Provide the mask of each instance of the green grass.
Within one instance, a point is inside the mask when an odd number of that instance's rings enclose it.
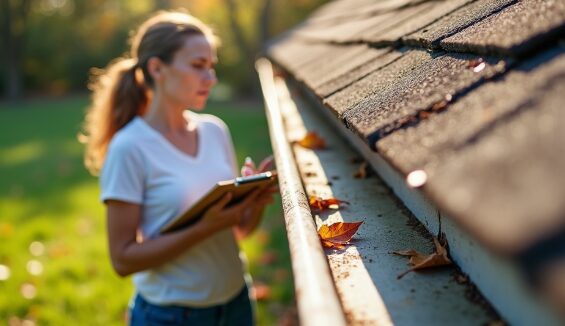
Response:
[[[35,321],[37,325],[123,325],[127,304],[133,290],[130,279],[121,279],[112,270],[108,259],[103,205],[98,201],[99,193],[97,179],[88,174],[82,164],[83,147],[76,139],[88,100],[85,96],[55,100],[34,100],[16,105],[0,104],[0,264],[9,267],[9,278],[0,270],[0,323],[27,319]],[[258,303],[259,325],[275,324],[280,315],[292,306],[293,292],[288,250],[281,207],[279,202],[269,208],[260,229],[242,244],[249,259],[249,266],[254,279],[271,286],[271,299]],[[212,103],[206,112],[220,116],[230,127],[240,163],[248,155],[258,159],[270,154],[270,145],[264,113],[258,104],[230,104]],[[30,249],[33,242],[35,250]]]

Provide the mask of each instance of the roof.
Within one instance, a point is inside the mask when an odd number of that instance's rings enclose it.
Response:
[[[337,0],[323,6],[305,21],[271,43],[265,54],[308,91],[316,95],[321,103],[347,126],[405,176],[416,170],[424,170],[428,179],[421,189],[441,211],[446,213],[484,245],[498,252],[511,255],[527,251],[550,236],[565,236],[565,172],[565,131],[559,122],[565,121],[563,94],[565,90],[565,40],[565,2],[556,0],[434,0]]]

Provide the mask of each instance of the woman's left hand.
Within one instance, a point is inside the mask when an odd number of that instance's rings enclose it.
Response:
[[[264,192],[258,195],[255,202],[256,206],[260,206],[263,208],[265,206],[274,202],[274,194],[279,193],[279,189],[277,185],[266,188]]]
[[[278,186],[272,186],[264,189],[255,199],[252,205],[244,211],[239,224],[235,228],[236,235],[240,239],[245,238],[255,230],[259,224],[265,208],[268,205],[274,203],[274,195],[279,192]]]

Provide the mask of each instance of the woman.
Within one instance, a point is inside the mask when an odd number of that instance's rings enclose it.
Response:
[[[113,267],[120,276],[133,275],[136,292],[130,308],[131,325],[189,324],[194,325],[253,325],[253,315],[236,238],[249,234],[257,225],[266,204],[272,201],[272,189],[259,189],[238,204],[227,207],[231,194],[227,195],[205,212],[202,219],[192,226],[172,233],[159,234],[160,227],[194,203],[218,181],[236,177],[237,171],[234,152],[228,129],[219,118],[185,110],[199,111],[204,108],[210,91],[217,81],[214,70],[217,40],[208,27],[192,16],[179,12],[160,13],[143,23],[133,38],[130,58],[123,58],[113,62],[105,72],[99,73],[93,85],[93,102],[85,122],[86,147],[85,163],[91,172],[100,174],[101,198],[106,206],[110,256]]]

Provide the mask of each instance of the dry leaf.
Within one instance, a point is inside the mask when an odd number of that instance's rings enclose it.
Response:
[[[396,251],[392,253],[399,255],[410,257],[409,264],[414,266],[396,277],[399,279],[403,277],[403,276],[412,271],[453,264],[447,256],[447,251],[445,247],[441,245],[436,237],[433,237],[435,248],[435,252],[431,254],[427,255],[421,253],[413,249],[406,250],[402,251]]]
[[[331,197],[327,199],[322,199],[321,197],[315,196],[310,196],[309,199],[309,204],[311,209],[314,210],[321,211],[328,208],[339,208],[341,204],[349,204],[349,202],[335,198]]]
[[[367,162],[362,162],[358,169],[354,174],[354,178],[358,178],[363,179],[367,178]]]
[[[334,223],[330,225],[323,224],[318,230],[318,234],[322,243],[322,246],[326,248],[344,249],[346,244],[349,244],[349,242],[360,226],[364,222],[340,222]]]
[[[330,242],[332,241],[322,240],[321,241],[322,245],[325,249],[326,248],[341,250],[345,248],[345,244]]]
[[[322,149],[326,147],[325,140],[319,136],[316,132],[310,131],[309,131],[302,139],[297,142],[300,146],[311,149]]]

